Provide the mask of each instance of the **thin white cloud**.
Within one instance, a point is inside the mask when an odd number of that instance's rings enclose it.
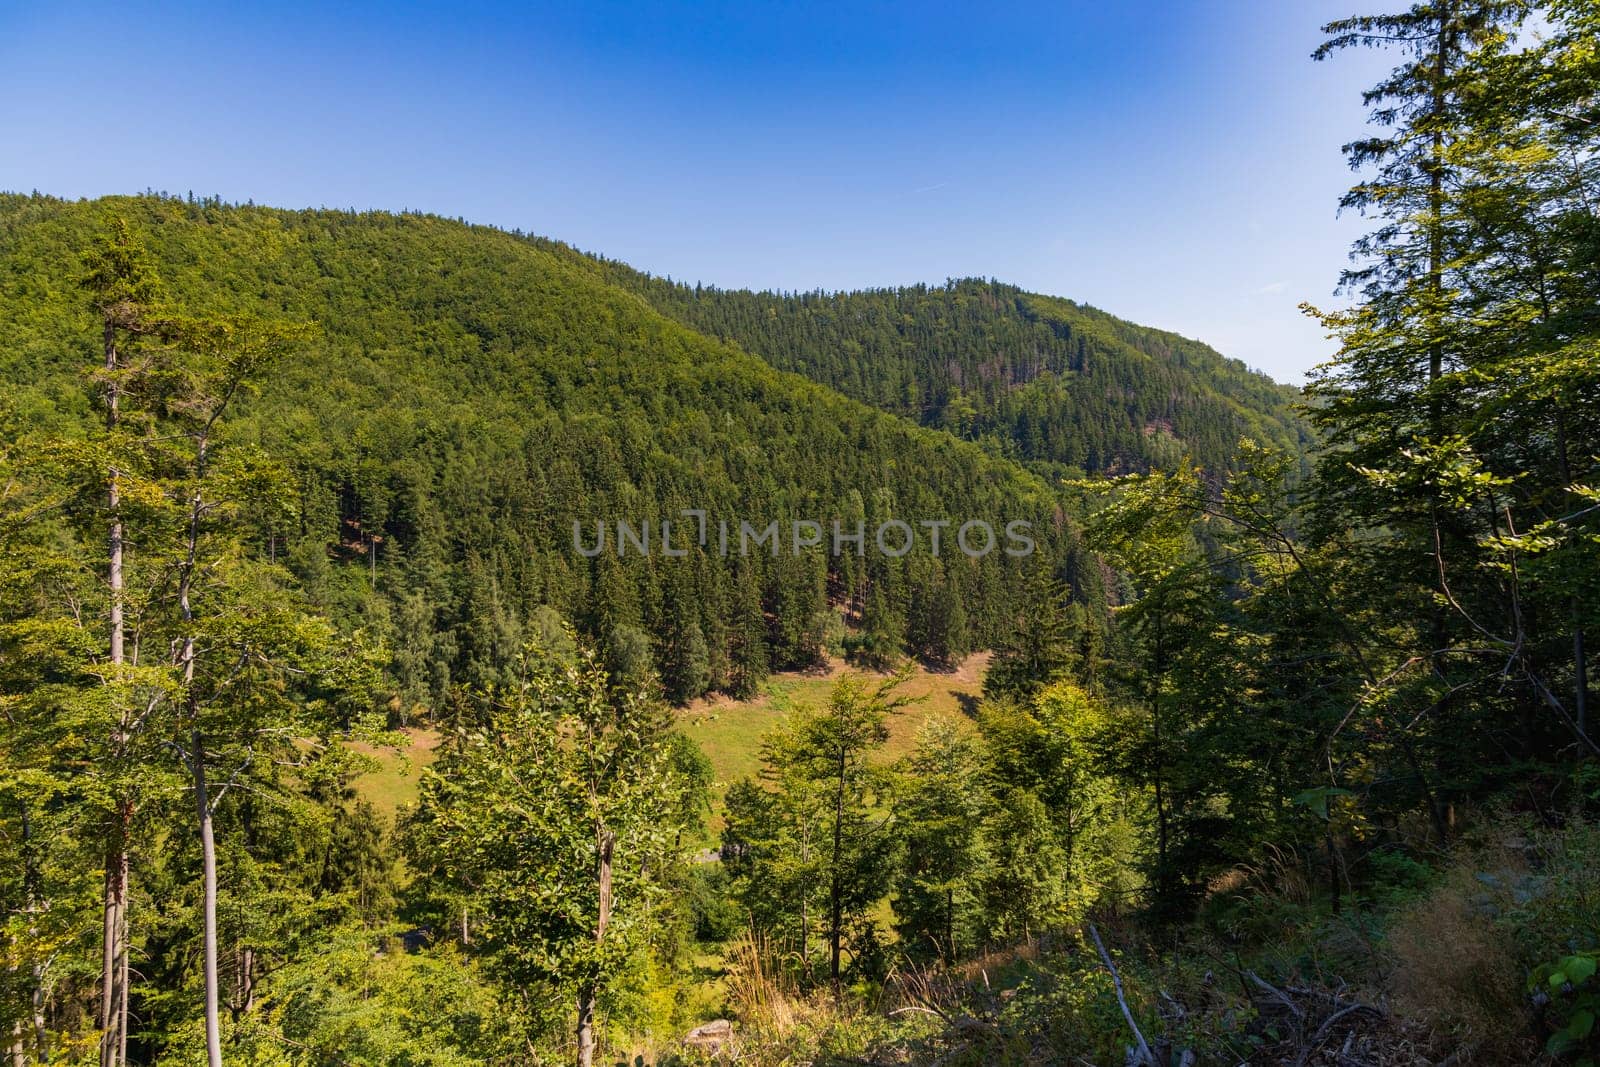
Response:
[[[1255,296],[1278,294],[1286,290],[1289,283],[1286,281],[1276,281],[1261,287],[1253,291],[1250,295]]]

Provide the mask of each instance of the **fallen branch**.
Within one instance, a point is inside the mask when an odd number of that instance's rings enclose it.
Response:
[[[1245,971],[1247,977],[1287,1007],[1297,1019],[1304,1019],[1304,1012],[1286,993],[1268,983],[1257,975],[1254,971]]]
[[[1148,1067],[1157,1067],[1157,1062],[1135,1020],[1128,1004],[1120,975],[1104,945],[1093,922],[1089,921],[1088,926],[1102,962],[1112,977],[1116,996],[1124,1016],[1136,1040],[1140,1057],[1139,1063]]]
[[[1367,1012],[1381,1018],[1383,1013],[1374,1007],[1360,1003],[1355,1003],[1334,1012],[1325,1019],[1310,1041],[1302,1050],[1295,1062],[1295,1067],[1305,1067],[1310,1057],[1320,1050],[1323,1041],[1334,1024],[1342,1018],[1356,1012]]]

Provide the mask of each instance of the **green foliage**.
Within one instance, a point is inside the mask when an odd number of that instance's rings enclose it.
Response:
[[[1074,643],[1074,618],[1070,610],[1070,591],[1046,572],[1042,572],[1030,581],[1026,598],[1019,610],[1010,633],[997,648],[984,682],[984,695],[992,700],[1024,700],[1031,697],[1039,688],[1067,675],[1078,663],[1079,658]]]
[[[1090,307],[980,279],[859,292],[776,294],[684,285],[638,273],[620,263],[600,261],[602,276],[643,296],[655,307],[708,336],[726,338],[783,370],[795,371],[857,399],[1052,471],[1106,472],[1167,466],[1186,453],[1213,472],[1232,469],[1236,440],[1247,435],[1294,450],[1310,440],[1304,425],[1291,409],[1293,393],[1200,343],[1122,321]],[[564,245],[551,250],[576,258]]]
[[[895,591],[869,641],[874,663],[902,655],[910,598],[936,605],[937,623],[912,651],[942,661],[991,643],[1007,628],[1025,576],[1036,561],[1057,559],[1073,536],[1056,525],[1054,487],[1012,463],[773,369],[751,354],[677,324],[617,284],[606,265],[536,240],[425,216],[277,211],[147,196],[77,204],[41,197],[0,197],[0,377],[15,385],[33,423],[82,428],[89,422],[78,372],[96,337],[74,292],[72,266],[109,212],[145,236],[146,257],[174,306],[221,324],[256,318],[319,324],[252,394],[236,398],[236,436],[281,465],[281,489],[244,509],[240,531],[252,553],[288,565],[312,601],[343,628],[365,627],[390,648],[399,697],[394,718],[406,720],[447,703],[450,686],[502,683],[541,608],[557,612],[611,652],[619,626],[645,635],[670,698],[684,702],[713,689],[748,697],[770,670],[815,666],[836,597],[866,592],[864,559],[720,554],[717,521],[763,523],[868,519],[1030,521],[1040,546],[1037,559],[1021,561],[997,552],[962,569],[955,587],[940,586],[925,546],[869,575]],[[616,520],[659,533],[665,519],[684,560],[615,555]],[[574,524],[592,545],[596,521],[610,525],[607,551],[590,560],[574,551]],[[708,512],[704,535],[680,512],[694,507]]]
[[[1148,1034],[1215,1058],[1312,1062],[1336,1047],[1386,1063],[1385,1034],[1416,1054],[1443,1034],[1502,1059],[1593,1055],[1597,940],[1592,636],[1600,624],[1600,230],[1595,220],[1596,5],[1442,1],[1332,24],[1322,57],[1352,45],[1399,46],[1399,66],[1367,95],[1377,127],[1347,149],[1361,176],[1344,202],[1373,221],[1343,282],[1355,305],[1320,318],[1343,346],[1310,390],[1318,454],[1285,391],[1201,345],[988,281],[854,293],[758,294],[673,285],[553,243],[425,216],[277,211],[147,195],[88,203],[0,196],[0,936],[0,1007],[17,1060],[117,1062],[124,977],[131,1062],[198,1059],[204,958],[218,963],[228,1060],[249,1063],[519,1063],[565,1054],[576,1006],[581,1048],[606,1028],[663,1045],[719,993],[692,985],[705,946],[741,932],[780,960],[752,1046],[792,1060],[1123,1061],[1128,1034],[1106,965],[1073,934],[1090,917],[1112,932],[1130,1011]],[[815,669],[830,651],[880,671],[914,657],[943,672],[982,647],[995,651],[975,718],[933,724],[894,769],[881,758],[901,679],[841,678],[825,708],[795,710],[764,743],[761,774],[728,787],[720,862],[687,862],[704,841],[714,772],[657,700],[754,695],[771,672]],[[717,552],[719,520],[878,522],[1029,521],[1036,555],[880,554]],[[380,726],[425,721],[449,733],[405,823],[406,857],[350,785],[362,768],[348,741],[385,742]],[[1458,839],[1490,801],[1536,814],[1478,854]],[[682,557],[616,551],[616,519],[674,541]],[[925,1011],[868,1017],[859,1006],[898,998]],[[1396,1014],[1327,1009],[1355,991]],[[573,546],[573,528],[613,543],[593,558]],[[828,1005],[795,999],[827,973]]]
[[[543,987],[583,999],[604,994],[639,944],[661,891],[662,871],[681,838],[675,818],[684,815],[674,755],[682,746],[672,740],[659,709],[637,690],[617,689],[592,650],[580,649],[574,662],[530,648],[510,685],[483,693],[485,728],[466,733],[458,747],[425,774],[419,806],[408,827],[413,865],[465,897],[476,917],[476,937],[510,996],[533,996]]]
[[[960,959],[981,941],[982,925],[976,886],[985,861],[981,829],[989,798],[983,782],[982,752],[969,734],[945,719],[928,720],[905,767],[906,780],[897,805],[897,820],[900,826],[900,857],[894,886],[893,907],[902,951],[914,958]]]
[[[307,954],[275,972],[260,1011],[237,1022],[230,1033],[230,1047],[237,1062],[256,1065],[345,1063],[376,1067],[397,1064],[432,1067],[465,1067],[470,1064],[508,1064],[520,1062],[524,1045],[519,1041],[518,1016],[470,962],[449,948],[423,953],[406,951],[396,931],[377,932],[360,928],[336,928]]]
[[[1552,1055],[1561,1056],[1580,1053],[1579,1064],[1593,1064],[1595,1052],[1600,1052],[1600,1043],[1595,1036],[1596,1013],[1600,1013],[1600,982],[1594,981],[1600,963],[1600,951],[1591,950],[1565,956],[1536,968],[1528,978],[1528,989],[1535,997],[1552,1003],[1551,1033],[1544,1048]]]
[[[1314,380],[1315,416],[1330,445],[1318,462],[1307,533],[1334,560],[1351,633],[1365,635],[1366,685],[1348,734],[1381,762],[1386,717],[1424,714],[1401,752],[1439,829],[1444,806],[1468,794],[1510,783],[1501,724],[1517,721],[1513,747],[1520,758],[1543,760],[1571,742],[1594,755],[1584,642],[1598,622],[1588,590],[1595,566],[1591,499],[1596,421],[1596,286],[1593,202],[1592,130],[1574,126],[1572,116],[1592,107],[1595,77],[1592,4],[1527,4],[1421,4],[1405,14],[1337,23],[1324,53],[1348,45],[1399,41],[1400,63],[1368,96],[1381,131],[1348,149],[1365,178],[1345,199],[1374,220],[1345,283],[1363,297],[1358,307],[1322,317],[1342,343],[1341,353]],[[1414,769],[1434,767],[1435,782]]]
[[[986,923],[992,939],[1004,943],[1030,940],[1058,925],[1067,890],[1061,878],[1066,858],[1048,809],[1034,792],[1013,786],[1001,793],[984,825],[984,838],[989,842],[988,861],[982,871],[980,886]]]
[[[814,926],[825,940],[828,952],[828,974],[836,989],[843,980],[847,947],[855,972],[872,972],[876,937],[867,913],[882,896],[881,872],[886,869],[895,843],[889,828],[893,775],[871,759],[887,738],[884,718],[905,703],[895,692],[905,679],[902,673],[873,686],[861,677],[843,675],[835,684],[826,710],[796,709],[763,745],[761,783],[747,779],[729,789],[721,855],[737,894],[752,918],[765,929],[787,937],[796,945],[802,981],[812,980],[811,938]]]

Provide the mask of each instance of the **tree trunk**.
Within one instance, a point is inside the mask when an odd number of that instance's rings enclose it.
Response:
[[[1452,22],[1453,10],[1440,15],[1435,51],[1431,106],[1435,127],[1431,135],[1429,167],[1428,280],[1430,303],[1427,316],[1431,339],[1429,350],[1428,385],[1432,387],[1443,374],[1443,346],[1440,340],[1444,294],[1443,275],[1445,257],[1443,212],[1446,163],[1443,124],[1448,102],[1446,84],[1455,45],[1455,32]],[[1429,434],[1437,439],[1441,429],[1441,397],[1434,391],[1429,400]]]
[[[255,988],[255,950],[247,947],[238,950],[238,958],[233,1011],[235,1019],[248,1013],[253,1009]]]
[[[119,804],[112,832],[112,842],[107,854],[104,888],[100,1025],[101,1032],[100,1061],[103,1067],[117,1067],[124,1062],[127,996],[123,985],[127,975],[128,935],[127,915],[129,868],[127,838],[132,805],[124,798]]]
[[[801,978],[804,988],[809,989],[812,975],[809,957],[809,896],[808,887],[802,885],[801,892],[801,907],[800,954],[802,962],[802,971]]]
[[[594,1012],[596,997],[596,990],[594,984],[587,984],[579,990],[577,1001],[577,1059],[578,1067],[593,1067],[595,1045],[594,1028]]]
[[[217,935],[217,870],[212,815],[205,774],[205,755],[201,731],[197,728],[193,731],[191,757],[197,815],[199,819],[203,867],[203,927],[205,1025],[208,1067],[222,1067],[220,1035]]]
[[[596,873],[598,889],[598,907],[594,938],[597,946],[603,943],[609,921],[612,899],[613,859],[615,835],[602,825],[596,825]],[[592,1067],[595,1049],[594,1014],[598,986],[591,980],[580,988],[577,1003],[578,1067]]]
[[[830,877],[830,981],[833,993],[836,998],[840,995],[841,989],[842,890],[841,881],[843,815],[846,767],[846,755],[842,744],[839,751],[837,786],[833,827],[832,858]]]
[[[107,855],[104,877],[101,990],[99,1028],[101,1032],[100,1061],[102,1067],[115,1067],[114,1049],[116,1041],[113,1026],[116,1002],[116,969],[120,906],[120,881],[116,847],[114,843]]]
[[[1329,876],[1329,888],[1331,900],[1331,908],[1334,915],[1339,915],[1342,910],[1342,886],[1337,849],[1332,832],[1329,830],[1325,832],[1325,839]]]
[[[949,953],[948,959],[953,963],[957,957],[953,931],[953,889],[947,888],[946,893],[945,925],[946,943],[944,951]],[[941,951],[941,959],[945,958]]]
[[[33,985],[31,993],[31,1011],[36,1055],[39,1063],[50,1063],[50,1051],[45,1012],[45,965],[36,963],[33,970]],[[125,1060],[125,1038],[126,1032],[124,1028],[123,1035],[123,1054]],[[124,1000],[124,1018],[126,1013]]]
[[[1584,631],[1581,625],[1575,625],[1573,639],[1575,671],[1575,707],[1577,731],[1581,737],[1588,737],[1587,706],[1588,687]],[[1573,614],[1577,615],[1576,606]]]
[[[1151,772],[1157,827],[1157,870],[1156,887],[1160,905],[1163,909],[1170,903],[1169,814],[1164,778],[1164,739],[1162,727],[1161,689],[1166,667],[1164,624],[1165,619],[1163,611],[1158,611],[1155,618],[1150,673],[1147,683],[1147,696],[1151,717]]]
[[[100,1062],[103,1067],[116,1067],[124,1061],[121,1051],[125,1047],[126,997],[118,988],[119,972],[124,973],[127,949],[126,911],[129,868],[128,843],[131,803],[124,797],[119,802],[106,859],[103,886],[103,928],[100,1021]],[[110,521],[108,549],[109,623],[108,646],[109,671],[118,721],[112,738],[113,758],[119,762],[127,746],[127,717],[115,687],[120,685],[120,670],[125,661],[124,578],[125,529],[120,512],[120,473],[114,465],[108,471],[107,504]],[[114,376],[120,361],[114,320],[108,315],[104,322],[104,365],[108,375],[106,387],[106,427],[109,435],[119,423],[120,389]]]
[[[178,657],[184,694],[185,714],[191,733],[190,771],[192,775],[202,851],[204,1013],[209,1067],[221,1067],[217,923],[217,874],[212,805],[206,783],[204,738],[199,722],[199,702],[194,689],[197,652],[191,596],[198,555],[198,544],[204,503],[200,487],[206,474],[209,451],[209,436],[204,432],[197,437],[194,469],[195,487],[190,499],[184,555],[177,590],[177,600],[183,631]]]
[[[40,897],[41,877],[28,808],[24,805],[21,812],[21,832],[23,848],[23,868],[30,941],[38,937],[37,917],[43,907]],[[31,969],[30,1008],[35,1050],[39,1063],[48,1063],[50,1058],[44,1012],[45,1004],[45,976],[48,963],[36,959]],[[19,1064],[25,1061],[21,1019],[13,1026],[16,1037],[15,1054]]]
[[[1588,738],[1588,685],[1584,627],[1582,623],[1581,605],[1578,597],[1574,596],[1568,601],[1573,624],[1574,704],[1576,730],[1581,740]],[[1569,496],[1581,504],[1581,500],[1573,491],[1573,480],[1568,447],[1564,403],[1557,403],[1555,423],[1558,469],[1562,482],[1566,485]]]
[[[127,1064],[127,1046],[128,1040],[130,955],[128,941],[128,933],[129,925],[125,916],[121,936],[122,947],[119,971],[119,989],[118,1012],[119,1016],[118,1041],[118,1064]],[[126,902],[123,913],[126,917]]]

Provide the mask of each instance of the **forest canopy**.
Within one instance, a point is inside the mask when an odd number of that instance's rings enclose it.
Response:
[[[1594,1063],[1600,1047],[1600,758],[1591,667],[1600,603],[1600,12],[1595,0],[1425,0],[1401,12],[1332,22],[1314,59],[1379,48],[1394,66],[1366,95],[1371,127],[1344,147],[1355,178],[1341,205],[1365,220],[1333,310],[1305,308],[1340,345],[1299,397],[1200,343],[995,281],[790,295],[682,285],[549,240],[427,215],[286,210],[154,194],[87,200],[0,195],[0,1039],[13,1063],[337,1065],[341,1064],[1296,1064]],[[1030,551],[936,552],[921,530],[1027,529]],[[694,515],[773,535],[752,553],[664,529]],[[892,528],[913,533],[909,551],[838,551],[822,530]],[[575,529],[658,530],[657,551],[586,551]]]

